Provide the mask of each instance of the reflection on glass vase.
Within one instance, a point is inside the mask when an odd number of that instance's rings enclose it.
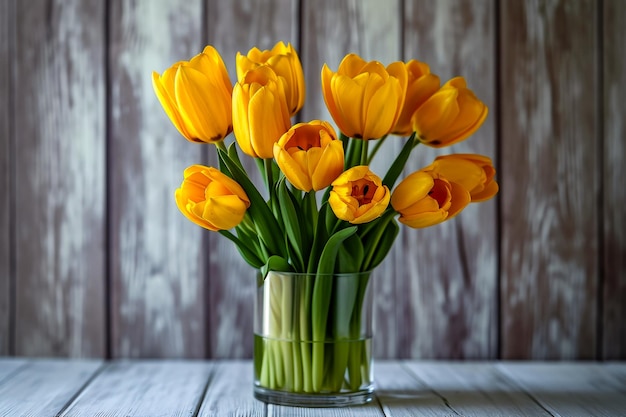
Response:
[[[295,273],[270,271],[266,276],[258,273],[254,315],[254,394],[257,399],[274,404],[315,407],[332,407],[363,404],[371,400],[374,391],[372,361],[372,293],[371,272],[336,274]]]

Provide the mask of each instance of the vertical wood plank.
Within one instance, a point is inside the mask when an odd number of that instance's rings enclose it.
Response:
[[[5,196],[0,203],[0,356],[9,354],[10,338],[9,330],[11,317],[10,310],[10,282],[12,278],[10,268],[11,238],[11,206],[13,202],[10,183],[13,179],[11,168],[11,119],[13,115],[11,97],[11,65],[1,65],[0,70],[0,195]],[[10,43],[14,40],[11,33],[12,23],[15,19],[11,6],[14,3],[10,0],[0,0],[0,62],[9,63],[13,61],[10,56],[11,50]]]
[[[21,355],[74,356],[102,356],[104,352],[104,258],[105,154],[104,3],[97,1],[38,1],[16,3],[16,54],[14,62],[16,91],[15,100],[15,143],[16,191],[15,199],[16,249],[16,354]]]
[[[414,230],[407,228],[401,230],[396,261],[402,267],[397,274],[403,280],[398,283],[394,301],[398,304],[397,319],[403,330],[399,334],[397,353],[398,357],[427,358],[495,358],[497,351],[497,250],[496,198],[487,202],[472,204],[454,219],[429,228]],[[419,145],[404,171],[408,174],[430,164],[437,155],[456,153],[476,153],[489,156],[497,163],[495,131],[497,113],[495,97],[495,2],[491,0],[466,2],[448,1],[409,0],[405,2],[404,41],[404,60],[415,59],[428,63],[432,72],[439,76],[442,84],[456,76],[464,76],[469,87],[488,106],[490,114],[479,130],[464,142],[438,150]]]
[[[502,2],[501,27],[502,162],[502,251],[501,256],[502,298],[502,354],[504,358],[591,358],[595,355],[598,248],[597,218],[598,184],[596,121],[595,116],[598,94],[596,59],[597,37],[596,2],[587,0],[559,1]]]
[[[223,237],[214,233],[210,233],[208,254],[210,265],[207,296],[209,337],[209,356],[219,358],[243,358],[252,356],[253,338],[252,320],[253,316],[252,307],[256,289],[256,272],[244,262],[234,246]],[[297,50],[298,42],[298,0],[247,0],[234,2],[229,0],[210,0],[208,4],[207,13],[208,43],[214,45],[221,55],[228,69],[233,85],[236,81],[235,58],[238,51],[245,55],[254,45],[263,50],[272,48],[277,41],[291,42]],[[256,165],[251,158],[240,152],[240,156],[248,173],[258,187],[262,187],[262,182]],[[212,166],[217,166],[217,160],[214,148],[209,150],[209,159]],[[233,140],[232,136],[226,139],[228,144]]]
[[[604,3],[603,26],[603,56],[604,76],[602,116],[604,139],[602,177],[604,181],[603,193],[604,245],[604,288],[600,289],[603,293],[604,303],[602,322],[603,341],[601,354],[604,359],[626,359],[626,302],[626,227],[623,208],[626,201],[623,180],[626,176],[626,146],[623,141],[626,136],[626,123],[624,119],[624,110],[620,98],[626,95],[626,17],[626,3],[619,0],[608,0]]]
[[[189,59],[201,51],[202,0],[176,2],[144,0],[133,2],[112,2],[110,13],[110,46],[111,148],[108,168],[111,176],[110,192],[112,297],[112,351],[114,357],[182,357],[199,358],[205,356],[204,307],[204,260],[203,229],[188,221],[177,209],[174,198],[174,191],[182,181],[184,169],[189,165],[203,163],[204,146],[189,142],[181,136],[169,120],[153,92],[151,71],[161,73],[177,61]]]
[[[377,60],[386,65],[401,59],[400,43],[401,27],[400,0],[382,2],[374,0],[337,2],[330,0],[303,0],[302,56],[307,86],[307,98],[302,114],[303,122],[315,119],[327,120],[336,127],[325,105],[321,90],[320,73],[325,62],[335,72],[343,57],[349,53],[357,53],[366,61]],[[398,341],[400,333],[413,332],[397,321],[395,311],[398,301],[396,297],[396,286],[401,285],[405,278],[403,246],[397,241],[393,250],[374,274],[373,282],[376,287],[375,307],[376,325],[376,333],[374,345],[374,356],[378,358],[394,357],[399,349]],[[400,138],[395,138],[386,142],[372,165],[372,170],[382,177],[401,148],[403,143]]]

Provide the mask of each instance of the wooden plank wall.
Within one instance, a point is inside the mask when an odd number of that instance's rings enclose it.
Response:
[[[626,359],[626,225],[624,217],[626,158],[624,111],[619,99],[626,94],[626,2],[619,0],[433,1],[425,0],[198,0],[173,2],[162,0],[48,0],[0,0],[0,60],[0,115],[0,285],[0,354],[17,356],[245,358],[251,356],[254,272],[242,262],[230,243],[191,224],[176,209],[172,196],[186,166],[196,163],[216,164],[213,148],[184,141],[170,123],[153,95],[150,74],[198,53],[207,42],[218,47],[234,80],[234,55],[256,46],[266,50],[279,40],[290,41],[300,52],[307,80],[307,102],[298,119],[329,118],[320,91],[319,74],[324,61],[334,70],[348,51],[387,63],[415,58],[427,62],[443,81],[460,74],[491,109],[487,123],[469,140],[446,150],[419,149],[406,173],[421,167],[443,152],[478,152],[494,157],[502,192],[493,201],[470,207],[456,219],[427,230],[403,230],[391,254],[377,272],[375,356],[380,358],[529,359]],[[402,145],[391,140],[373,169],[382,171]]]

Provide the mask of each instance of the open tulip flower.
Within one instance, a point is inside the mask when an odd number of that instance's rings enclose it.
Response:
[[[211,231],[227,230],[236,226],[242,221],[250,202],[245,192],[239,184],[215,168],[198,165],[194,165],[187,168],[184,172],[184,179],[179,189],[175,193],[175,200],[180,211],[191,221]]]
[[[243,152],[252,157],[265,159],[273,157],[273,145],[291,126],[284,81],[283,77],[278,77],[271,67],[264,65],[248,71],[241,80],[237,82],[233,90],[232,105],[234,134]]]
[[[236,59],[236,67],[238,79],[242,81],[246,72],[261,65],[267,65],[271,67],[277,75],[285,80],[285,85],[288,107],[291,115],[295,114],[303,107],[305,98],[305,87],[303,70],[299,57],[290,43],[286,45],[284,42],[279,42],[270,50],[261,50],[255,47],[249,50],[246,56],[237,52]]]
[[[328,202],[336,216],[340,219],[353,224],[359,224],[369,222],[379,217],[384,212],[388,205],[390,200],[390,196],[389,189],[383,185],[381,179],[372,172],[368,166],[356,166],[346,171],[337,178],[333,183]]]
[[[214,143],[222,141],[232,130],[231,102],[232,86],[226,68],[220,55],[212,46],[207,46],[204,51],[187,62],[178,62],[168,69],[161,75],[155,72],[152,73],[153,88],[162,106],[172,122],[181,134],[188,140],[194,142]]]
[[[439,148],[457,143],[467,138],[479,128],[487,117],[488,109],[486,105],[476,97],[472,91],[467,88],[464,78],[457,77],[450,80],[417,109],[412,117],[413,129],[421,142],[429,146]]]
[[[317,120],[306,123],[297,124],[291,127],[289,131],[284,134],[274,146],[274,157],[281,170],[292,185],[298,189],[307,192],[313,190],[317,191],[327,187],[343,172],[344,162],[344,154],[342,142],[338,140],[334,129],[329,123]]]
[[[337,72],[333,72],[325,63],[321,75],[323,96],[328,109],[339,129],[345,136],[367,140],[380,138],[388,134],[396,125],[403,107],[407,86],[407,70],[403,62],[394,62],[385,68],[380,62],[376,61],[367,62],[355,54],[348,54],[340,63]]]
[[[458,214],[471,200],[469,192],[462,186],[432,171],[418,171],[409,175],[396,187],[391,197],[391,205],[400,214],[399,221],[412,228],[421,228],[435,225],[451,218]]]
[[[437,157],[431,166],[425,169],[441,174],[450,181],[454,182],[462,186],[470,192],[471,202],[480,202],[485,201],[493,197],[498,191],[499,187],[497,183],[494,179],[496,171],[492,163],[491,159],[485,156],[476,154],[452,154]]]
[[[427,64],[415,60],[411,60],[404,65],[407,67],[408,79],[406,97],[400,116],[394,128],[392,133],[399,135],[410,135],[413,131],[411,119],[415,111],[440,88],[440,80],[438,76],[430,73],[430,69]]]

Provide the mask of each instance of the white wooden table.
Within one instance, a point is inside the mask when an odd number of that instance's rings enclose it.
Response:
[[[350,408],[322,409],[295,408],[267,405],[254,399],[252,395],[252,365],[250,361],[174,361],[170,360],[138,361],[102,361],[0,358],[0,416],[151,416],[343,416],[584,416],[626,416],[626,363],[458,362],[379,361],[374,365],[377,388],[376,399],[370,404]]]

